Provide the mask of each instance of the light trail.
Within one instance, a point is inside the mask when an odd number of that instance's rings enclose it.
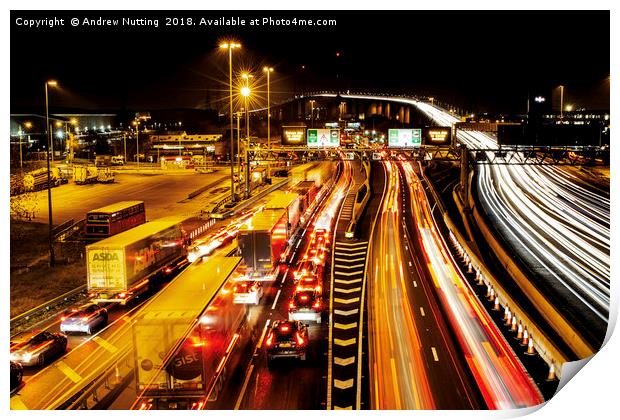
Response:
[[[369,309],[372,313],[369,328],[369,353],[371,369],[371,394],[375,405],[372,409],[435,409],[436,405],[430,384],[419,331],[413,316],[414,310],[411,306],[407,290],[404,286],[403,266],[405,259],[401,252],[400,214],[398,203],[400,188],[398,171],[392,169],[392,163],[387,161],[388,175],[386,193],[380,211],[379,225],[376,234],[377,240],[371,248],[369,257],[373,267],[371,279],[372,285],[369,294]]]
[[[439,292],[439,296],[452,328],[465,355],[469,367],[489,408],[494,409],[503,409],[529,407],[542,403],[543,399],[536,386],[498,330],[493,321],[471,290],[450,256],[445,243],[437,232],[424,191],[410,163],[401,163],[410,191],[412,213],[421,239],[422,249],[435,285]]]
[[[606,325],[608,321],[610,301],[610,197],[583,188],[575,182],[575,177],[561,167],[524,165],[479,165],[478,187],[481,204],[509,243],[513,243],[516,251],[546,282],[556,294],[566,296],[578,317],[587,317]],[[460,120],[439,107],[412,99],[365,95],[350,95],[342,94],[343,98],[382,100],[407,104],[416,107],[439,125],[450,126]],[[459,141],[473,148],[498,148],[497,140],[485,133],[459,131],[457,135]],[[508,152],[506,159],[522,159],[523,155],[519,152]],[[336,96],[329,93],[321,96]]]

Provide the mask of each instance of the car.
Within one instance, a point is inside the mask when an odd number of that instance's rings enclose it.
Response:
[[[307,354],[307,348],[309,340],[308,330],[308,326],[298,321],[277,320],[273,322],[266,336],[264,344],[269,366],[274,359],[283,358],[296,358],[305,361]]]
[[[233,303],[251,304],[258,305],[263,295],[263,287],[261,283],[257,281],[249,280],[240,280],[234,282],[232,287],[233,295]]]
[[[297,283],[296,291],[312,291],[312,290],[316,291],[318,295],[322,295],[322,286],[321,282],[318,277],[310,275],[306,275],[301,277]]]
[[[10,390],[13,391],[21,384],[23,376],[23,368],[21,364],[17,362],[10,361]]]
[[[89,335],[94,331],[101,328],[107,324],[108,320],[108,314],[106,309],[94,303],[90,303],[65,311],[61,317],[60,330],[63,333],[85,333]]]
[[[296,290],[290,303],[289,304],[289,309],[288,318],[292,321],[313,321],[319,324],[321,323],[322,303],[321,294],[314,290]]]
[[[10,360],[19,363],[24,366],[43,366],[51,360],[60,356],[66,352],[67,346],[67,336],[61,333],[53,333],[46,330],[41,332],[37,332],[21,342],[11,343],[10,354]]]

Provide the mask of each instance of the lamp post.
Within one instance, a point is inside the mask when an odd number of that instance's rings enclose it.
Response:
[[[136,154],[137,170],[139,170],[139,126],[139,122],[138,120],[134,120],[133,123],[136,129]]]
[[[231,202],[234,203],[235,202],[234,165],[233,153],[234,147],[234,138],[233,115],[233,97],[232,74],[232,50],[235,48],[239,48],[242,46],[238,43],[231,42],[227,42],[219,45],[220,49],[228,49],[229,75],[229,95],[230,117],[230,162],[231,192]]]
[[[564,97],[564,86],[562,85],[560,85],[560,119],[563,119],[563,111],[564,105],[563,107]]]
[[[52,221],[53,223],[52,213],[51,179],[50,156],[50,147],[52,143],[52,134],[49,122],[49,111],[48,90],[48,86],[57,86],[57,82],[52,80],[45,82],[45,99],[46,121],[46,127],[48,143],[47,151],[46,155],[47,173],[48,207],[48,235],[50,259],[49,261],[50,267],[55,267],[55,256],[53,246]]]
[[[311,128],[314,128],[314,106],[315,100],[310,100],[311,108]]]
[[[237,119],[237,171],[238,181],[240,180],[241,174],[241,167],[240,146],[240,120],[242,116],[242,112],[241,111],[236,113]]]
[[[250,138],[249,123],[249,119],[248,98],[251,93],[251,89],[247,86],[241,87],[241,93],[244,98],[244,105],[246,112],[246,145],[245,150],[246,164],[245,187],[245,199],[249,198],[249,188],[250,190],[249,179],[250,172],[249,167],[249,148]]]
[[[270,133],[270,74],[275,70],[271,67],[267,67],[267,66],[262,69],[267,75],[267,137],[268,137],[267,141],[267,145],[268,151],[270,148],[270,138],[271,140]],[[267,178],[270,179],[270,168],[269,161],[267,161]]]
[[[20,165],[20,169],[23,169],[23,163],[22,144],[22,131],[20,128],[19,137],[19,147]],[[24,129],[29,129],[33,126],[31,122],[26,122],[22,125]]]

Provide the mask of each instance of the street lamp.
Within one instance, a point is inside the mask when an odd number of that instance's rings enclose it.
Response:
[[[235,202],[234,187],[234,161],[233,157],[234,143],[233,112],[233,96],[232,73],[232,50],[235,48],[239,48],[242,46],[240,44],[231,41],[222,43],[219,46],[220,49],[228,49],[229,73],[229,89],[230,121],[230,161],[231,169],[230,167],[231,183],[231,202],[234,203]]]
[[[137,170],[139,170],[139,122],[138,120],[134,120],[132,124],[135,126],[136,132],[136,154]]]
[[[563,111],[564,105],[563,107],[564,97],[564,86],[562,85],[560,85],[560,119],[563,119]]]
[[[267,133],[268,139],[267,144],[267,148],[270,149],[270,75],[274,70],[273,68],[269,67],[264,67],[263,70],[267,75],[267,123],[268,121],[267,129]],[[269,179],[269,166],[267,172],[267,176]]]
[[[314,106],[315,100],[310,100],[311,108],[311,128],[314,128]]]
[[[46,157],[47,169],[47,179],[48,201],[48,235],[50,259],[50,267],[55,267],[55,256],[53,247],[52,224],[53,221],[52,216],[52,207],[51,184],[50,152],[50,147],[53,141],[52,137],[51,128],[49,122],[49,112],[48,89],[49,86],[58,86],[57,82],[53,80],[45,81],[45,98],[46,120],[46,124],[47,140],[48,140]]]
[[[244,105],[246,112],[246,146],[245,150],[246,162],[245,188],[245,199],[249,198],[249,176],[250,172],[249,167],[249,146],[250,140],[249,121],[249,117],[248,98],[251,93],[249,86],[243,86],[240,91],[241,94],[244,98]]]
[[[19,147],[20,165],[20,169],[23,169],[23,163],[22,144],[22,136],[23,132],[21,128],[20,127],[19,136]],[[22,125],[24,129],[29,129],[33,126],[31,122],[26,122]]]

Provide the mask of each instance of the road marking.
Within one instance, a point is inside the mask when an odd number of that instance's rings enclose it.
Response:
[[[254,364],[251,364],[245,379],[239,396],[237,400],[235,405],[234,410],[239,410],[241,404],[250,379],[251,377],[252,372],[254,368]]]
[[[420,311],[422,316],[424,317],[425,316],[425,312],[423,307],[420,307]]]
[[[358,278],[358,279],[349,280],[337,279],[334,280],[335,283],[347,284],[351,284],[361,282],[362,280],[362,278]]]
[[[338,250],[334,252],[335,255],[342,256],[355,256],[366,255],[367,253],[366,251],[349,253]]]
[[[75,383],[81,382],[82,378],[76,371],[75,371],[64,362],[60,361],[55,364],[55,365],[60,371],[66,375],[69,379]]]
[[[334,363],[341,366],[347,366],[355,362],[355,356],[354,356],[347,358],[343,358],[335,357],[334,359]]]
[[[417,287],[417,283],[418,282],[414,281],[413,282],[414,287]]]
[[[270,319],[269,318],[266,322],[261,335],[258,343],[257,344],[256,349],[260,349],[262,346],[263,341],[269,324],[270,323]]]
[[[337,268],[343,268],[347,269],[360,268],[364,267],[364,264],[348,265],[339,264],[335,264],[334,267]]]
[[[361,287],[354,287],[356,288],[347,289],[339,288],[335,288],[334,291],[336,292],[348,294],[358,292],[361,290]]]
[[[353,385],[354,379],[352,378],[344,381],[342,380],[334,379],[334,387],[341,389],[347,389],[352,387]]]
[[[439,360],[436,349],[434,348],[436,347],[431,347],[431,349],[435,362],[438,362]]]
[[[350,259],[342,258],[335,258],[334,261],[343,262],[353,262],[364,261],[365,259],[365,257],[361,257],[361,258]]]
[[[343,272],[334,272],[335,275],[341,275],[350,277],[350,276],[362,274],[364,272],[362,271],[356,271],[354,272],[349,273]]]
[[[335,244],[339,246],[350,247],[358,246],[363,245],[367,245],[368,243],[368,241],[350,242],[344,242],[336,241]]]
[[[347,311],[336,309],[334,311],[335,314],[343,316],[348,316],[356,314],[359,312],[359,309],[356,308],[356,309],[349,310]]]
[[[334,324],[334,328],[340,329],[342,330],[346,330],[354,328],[357,326],[357,322],[355,322],[353,323],[346,324],[336,323]]]
[[[106,350],[111,353],[114,353],[118,351],[118,348],[113,345],[109,342],[99,336],[95,336],[94,338],[93,336],[93,341],[100,345],[102,347]]]
[[[360,298],[359,297],[355,297],[350,299],[334,298],[334,302],[339,303],[345,304],[349,304],[358,302]]]
[[[412,267],[412,263],[410,260],[408,263],[409,267]]]
[[[334,410],[352,410],[352,406],[343,407],[335,406],[334,405]]]
[[[339,346],[343,346],[344,347],[352,345],[356,343],[356,338],[352,338],[347,340],[344,340],[336,338],[334,340],[334,344]]]
[[[276,306],[278,299],[281,293],[281,289],[280,288],[277,292],[277,293],[272,306],[271,309],[274,310]]]

